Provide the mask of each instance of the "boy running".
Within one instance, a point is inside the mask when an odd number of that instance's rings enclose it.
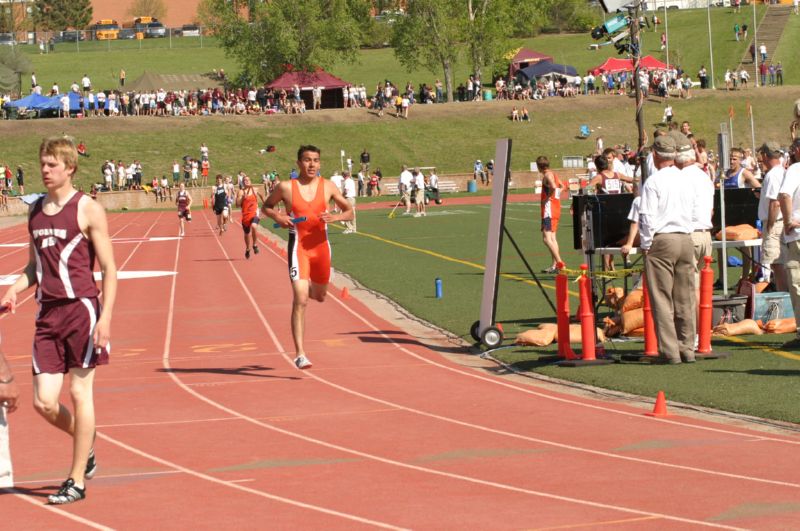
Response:
[[[78,152],[71,140],[60,136],[42,141],[39,154],[42,177],[47,193],[30,207],[28,226],[31,237],[29,262],[22,275],[8,290],[0,302],[14,310],[18,294],[35,284],[39,307],[32,353],[34,407],[47,421],[72,437],[73,458],[69,476],[57,492],[48,497],[49,504],[67,504],[86,498],[85,480],[93,477],[97,470],[93,447],[95,420],[93,397],[94,368],[98,365],[108,364],[109,358],[110,321],[116,294],[117,276],[105,211],[100,204],[74,188],[72,179],[77,169]],[[70,390],[73,412],[58,401],[66,373],[70,376]],[[98,301],[99,291],[92,275],[96,255],[103,277],[103,308]]]
[[[242,188],[237,192],[236,201],[236,205],[242,208],[242,219],[241,221],[244,233],[244,239],[246,247],[245,258],[249,260],[251,244],[255,254],[258,254],[260,251],[257,245],[257,232],[255,227],[259,225],[258,210],[258,202],[264,203],[264,199],[261,193],[256,191],[251,182],[249,176],[244,175],[242,182]]]
[[[223,182],[223,176],[219,173],[216,177],[216,185],[212,188],[213,206],[214,213],[217,217],[217,228],[220,235],[227,230],[227,216],[226,212],[228,209],[228,192],[226,187]]]
[[[191,214],[190,209],[192,204],[192,200],[191,196],[186,189],[185,183],[181,182],[179,185],[179,189],[177,193],[175,202],[178,210],[179,226],[179,236],[185,236],[185,221],[191,221]]]
[[[353,217],[352,207],[333,183],[319,176],[320,166],[320,149],[314,146],[308,145],[299,147],[297,164],[300,171],[298,178],[279,183],[264,204],[262,210],[264,214],[278,223],[281,227],[289,229],[288,255],[289,274],[293,291],[291,322],[292,333],[296,351],[295,365],[300,369],[310,369],[312,364],[307,357],[304,348],[305,312],[309,298],[324,302],[331,273],[331,251],[327,236],[327,223],[339,221],[351,221]],[[327,211],[327,206],[332,199],[339,208],[341,213],[332,214]],[[306,217],[305,221],[296,225],[291,220],[300,217]],[[278,210],[277,206],[283,200],[285,211]]]

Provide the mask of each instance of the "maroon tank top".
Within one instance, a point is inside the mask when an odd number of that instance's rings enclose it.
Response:
[[[78,221],[78,204],[84,194],[77,191],[59,213],[51,216],[44,213],[42,209],[45,197],[40,198],[34,205],[29,217],[28,226],[33,242],[36,261],[37,291],[37,301],[48,302],[96,297],[100,294],[93,276],[95,252],[92,242],[82,234]]]

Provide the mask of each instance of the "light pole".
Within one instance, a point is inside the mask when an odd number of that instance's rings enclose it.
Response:
[[[715,90],[715,78],[713,56],[713,49],[711,29],[711,16],[710,14],[711,0],[707,0],[707,15],[708,31],[709,47],[710,57],[711,79],[711,88]]]
[[[670,68],[669,55],[669,39],[668,20],[668,16],[667,9],[666,0],[664,0],[664,12],[665,30],[666,38],[665,42],[666,50],[666,60],[667,68],[671,70]]]

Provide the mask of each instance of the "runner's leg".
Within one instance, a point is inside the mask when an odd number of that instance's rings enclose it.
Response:
[[[74,407],[73,426],[73,456],[72,467],[69,477],[73,478],[77,486],[82,488],[84,484],[84,475],[90,451],[94,442],[95,426],[95,414],[93,398],[93,382],[95,372],[93,368],[71,368],[70,373],[70,393]]]

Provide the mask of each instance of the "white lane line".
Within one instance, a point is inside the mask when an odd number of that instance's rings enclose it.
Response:
[[[668,520],[725,529],[741,529],[734,527],[681,517],[579,499],[515,486],[414,465],[371,454],[310,437],[259,421],[221,404],[201,394],[184,384],[178,377],[173,377],[179,386],[200,400],[231,415],[237,416],[258,426],[311,443],[379,462],[429,474],[500,489],[575,504],[639,515],[660,517]],[[538,440],[456,420],[424,412],[365,395],[327,381],[312,372],[305,372],[309,377],[332,387],[363,398],[406,411],[456,424],[486,431],[534,441]],[[288,364],[293,365],[293,361],[285,352],[284,348],[264,316],[250,290],[237,271],[219,238],[215,237],[218,245],[226,257],[233,273],[239,282],[259,319],[278,350],[282,352]],[[543,443],[569,449],[574,448],[543,440]],[[578,451],[588,451],[581,448],[573,447]],[[603,456],[604,452],[591,452]],[[274,250],[270,249],[275,255],[280,257]],[[655,462],[653,464],[665,466],[661,463]],[[211,231],[211,223],[206,219]]]
[[[113,529],[97,522],[84,518],[61,509],[57,506],[44,504],[39,500],[14,488],[10,488],[6,489],[0,489],[0,493],[5,490],[14,494],[14,496],[40,508],[54,513],[58,515],[91,528],[106,531],[112,531]]]
[[[142,472],[119,474],[101,474],[94,477],[94,479],[108,479],[131,478],[135,478],[155,476],[180,474],[180,471],[172,470],[161,470],[163,471]],[[31,485],[57,483],[63,482],[63,478],[52,478],[48,479],[44,479],[23,481],[15,481],[15,486],[26,485]]]

